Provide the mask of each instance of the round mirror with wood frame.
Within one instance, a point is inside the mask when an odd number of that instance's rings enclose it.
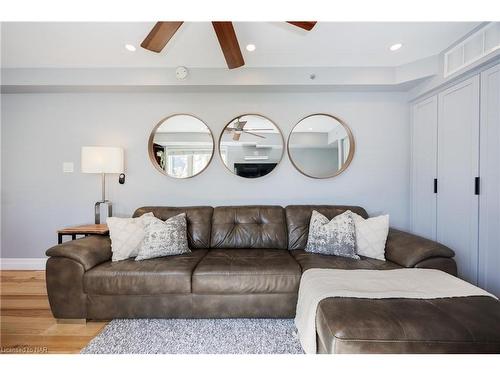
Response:
[[[211,130],[202,120],[195,116],[188,114],[174,114],[163,119],[154,127],[149,137],[148,148],[149,157],[155,168],[163,174],[174,178],[183,179],[193,177],[203,172],[209,165],[213,157],[215,147],[214,140]]]
[[[288,138],[287,149],[290,160],[296,169],[301,173],[311,178],[322,179],[334,177],[345,171],[350,164],[353,158],[355,150],[355,144],[353,135],[346,123],[337,117],[329,114],[318,113],[307,116],[300,120],[293,128]]]
[[[219,139],[219,153],[222,161],[228,170],[238,176],[246,178],[258,178],[269,174],[275,169],[282,159],[284,152],[285,144],[282,133],[278,126],[271,120],[263,115],[253,114],[244,114],[231,119],[223,129]]]

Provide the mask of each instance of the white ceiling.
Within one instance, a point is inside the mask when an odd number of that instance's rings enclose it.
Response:
[[[205,123],[199,119],[193,116],[189,115],[175,115],[165,120],[158,128],[156,133],[170,133],[191,132],[206,133],[210,133],[209,129]]]
[[[437,54],[476,27],[480,23],[453,22],[426,23],[355,23],[319,22],[312,31],[307,32],[283,22],[234,22],[235,28],[247,67],[332,67],[397,66]],[[33,68],[50,67],[55,68],[98,67],[173,67],[181,65],[193,68],[226,68],[224,59],[211,24],[207,22],[192,22],[183,24],[162,53],[158,54],[141,49],[139,45],[154,24],[153,22],[111,23],[32,23],[2,23],[2,66],[9,68],[29,67]],[[395,52],[389,51],[388,46],[398,42],[403,43],[403,48]],[[138,46],[137,52],[129,52],[123,46],[128,43]],[[253,52],[247,52],[244,46],[251,42],[258,48]]]
[[[337,120],[329,116],[318,115],[314,115],[306,118],[300,121],[293,129],[293,133],[328,133],[340,129],[342,126]]]

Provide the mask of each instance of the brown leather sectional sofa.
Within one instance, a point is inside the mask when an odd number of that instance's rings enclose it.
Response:
[[[187,214],[190,254],[140,261],[128,260],[112,263],[109,237],[92,236],[54,246],[47,251],[46,279],[50,304],[54,317],[62,319],[164,318],[290,318],[294,317],[300,278],[303,271],[312,267],[354,269],[391,269],[405,267],[434,268],[456,275],[454,252],[441,244],[391,228],[386,247],[387,262],[366,258],[360,260],[307,253],[303,250],[306,244],[310,217],[313,209],[331,218],[349,209],[366,218],[367,214],[363,208],[351,206],[294,206],[178,207],[142,207],[135,211],[134,218],[150,211],[163,220],[182,212]],[[370,300],[342,298],[328,298],[319,305],[317,319],[319,352],[419,352],[500,351],[500,310],[498,301],[485,297],[465,297],[432,302],[413,300]],[[438,343],[452,340],[457,346],[429,345],[428,340]],[[465,321],[456,324],[457,310],[463,312]],[[496,336],[491,335],[491,323],[497,330]],[[415,329],[415,324],[423,325],[425,329]],[[410,316],[404,323],[399,319]]]

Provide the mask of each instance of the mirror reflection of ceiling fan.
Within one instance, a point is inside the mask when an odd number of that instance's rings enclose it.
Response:
[[[233,133],[233,140],[238,142],[240,138],[242,133],[244,133],[252,135],[261,138],[266,138],[265,136],[258,134],[254,133],[257,131],[271,131],[274,129],[264,128],[265,129],[257,128],[248,128],[246,129],[244,128],[247,122],[248,121],[242,121],[241,122],[239,118],[233,123],[233,127],[226,127],[225,130],[226,132]]]
[[[229,69],[241,67],[245,64],[237,38],[232,22],[212,22],[212,24]],[[162,21],[156,23],[150,32],[141,44],[141,47],[157,53],[161,52],[166,45],[183,23],[182,21]],[[309,32],[315,25],[316,21],[286,21],[290,24],[303,29]]]

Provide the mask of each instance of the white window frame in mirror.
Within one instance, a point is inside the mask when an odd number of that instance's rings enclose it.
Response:
[[[164,175],[174,179],[186,179],[191,178],[197,176],[206,170],[210,164],[213,159],[214,154],[216,150],[216,146],[214,137],[212,131],[205,121],[198,117],[194,115],[187,113],[176,113],[163,118],[159,121],[151,131],[148,143],[148,151],[149,157],[151,162],[155,168],[157,170]],[[167,121],[172,118],[177,116],[189,116],[194,118],[198,120],[205,125],[208,130],[212,143],[212,148],[211,152],[210,157],[205,167],[197,173],[190,176],[182,177],[177,177],[169,173],[162,168],[157,162],[155,157],[153,148],[154,138],[158,128]],[[193,148],[193,150],[205,150],[209,151],[208,149],[201,147]],[[167,158],[173,154],[169,153],[166,156]],[[189,166],[192,170],[192,161]]]

